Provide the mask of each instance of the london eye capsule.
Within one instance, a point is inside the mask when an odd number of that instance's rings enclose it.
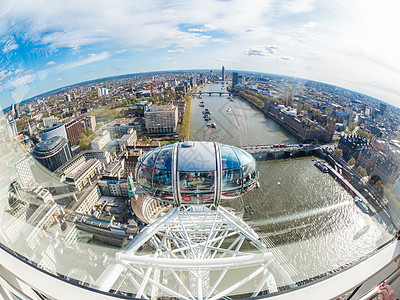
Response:
[[[136,168],[136,176],[138,184],[145,193],[152,197],[171,202],[178,206],[192,204],[213,204],[217,205],[221,202],[236,198],[246,193],[256,186],[259,174],[257,164],[252,155],[237,147],[211,142],[188,141],[164,146],[150,151],[141,157]]]

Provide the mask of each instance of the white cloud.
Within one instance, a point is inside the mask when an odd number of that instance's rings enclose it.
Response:
[[[166,51],[169,53],[185,53],[185,50],[183,49],[170,49]]]
[[[287,1],[281,1],[277,2],[277,7],[276,7],[280,14],[297,14],[306,13],[310,12],[314,10],[316,5],[316,0],[291,0]]]
[[[203,32],[214,31],[218,28],[214,26],[209,24],[205,24],[203,27],[197,28],[189,28],[188,31],[193,32]]]
[[[33,82],[35,77],[34,74],[27,74],[25,75],[19,76],[15,78],[10,81],[11,86],[12,86],[15,88],[19,88],[19,87],[27,85]]]
[[[47,62],[45,66],[52,66],[56,64],[57,63],[53,61],[49,61],[48,64]]]
[[[2,52],[5,53],[10,52],[10,51],[18,49],[19,47],[13,36],[7,36],[1,40],[1,42],[3,45]]]
[[[306,28],[312,28],[316,27],[317,23],[318,22],[310,21],[309,22],[302,24],[301,27]]]
[[[122,50],[117,50],[116,53],[119,54],[124,53],[128,50],[126,49],[120,49]]]
[[[96,62],[97,62],[108,59],[110,56],[109,52],[101,52],[103,53],[95,54],[90,54],[88,58],[82,60],[69,63],[65,64],[60,67],[63,69],[71,69],[79,67]]]
[[[246,54],[250,56],[271,56],[276,54],[280,48],[279,46],[274,45],[270,45],[268,46],[263,46],[253,47],[245,51]]]

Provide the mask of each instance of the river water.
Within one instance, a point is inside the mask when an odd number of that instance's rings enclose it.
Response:
[[[328,174],[322,172],[314,166],[313,156],[304,158],[258,162],[260,173],[260,188],[252,191],[243,197],[225,204],[241,212],[257,231],[264,242],[271,247],[272,251],[282,265],[290,266],[292,278],[296,281],[318,276],[326,272],[339,269],[366,256],[379,246],[392,238],[385,226],[378,221],[379,217],[365,214],[355,205],[351,196]],[[233,102],[228,101],[227,96],[211,95],[203,95],[203,99],[192,98],[191,133],[191,140],[216,141],[237,146],[250,145],[260,145],[280,143],[298,143],[297,139],[281,128],[275,123],[237,97],[233,97]],[[201,112],[204,108],[198,107],[201,100],[212,112],[212,122],[216,123],[217,129],[208,128]],[[203,91],[222,91],[220,83],[202,87]],[[245,212],[243,206],[249,203],[255,212],[251,215]],[[284,282],[276,278],[278,285],[284,285]],[[228,106],[232,109],[227,112]]]

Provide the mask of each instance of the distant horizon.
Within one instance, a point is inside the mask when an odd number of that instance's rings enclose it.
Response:
[[[64,86],[48,91],[42,93],[31,97],[21,101],[17,104],[24,104],[28,102],[32,101],[36,98],[42,97],[48,94],[55,93],[58,91],[80,85],[95,83],[96,81],[109,80],[120,77],[127,77],[141,75],[147,75],[161,73],[172,73],[195,72],[205,72],[214,71],[221,72],[222,65],[220,69],[213,68],[215,69],[198,69],[168,70],[154,71],[122,74],[104,77],[84,81]],[[328,83],[299,77],[285,75],[277,73],[268,73],[256,71],[234,70],[229,70],[225,69],[225,73],[231,73],[235,72],[247,74],[253,74],[268,75],[277,76],[300,80],[304,81],[313,82],[320,84],[329,85],[335,87],[370,98],[371,100],[381,102],[389,105],[395,108],[400,110],[400,108],[393,105],[380,99],[373,97],[364,93],[345,88]],[[13,103],[7,107],[1,110],[4,112],[8,111]]]

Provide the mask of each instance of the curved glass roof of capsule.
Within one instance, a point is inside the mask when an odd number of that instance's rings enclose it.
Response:
[[[144,192],[154,197],[167,201],[173,201],[175,205],[186,204],[218,204],[222,200],[234,199],[245,194],[255,186],[259,175],[257,163],[252,155],[237,147],[210,142],[188,141],[173,145],[169,145],[150,151],[141,157],[137,166],[136,173],[138,183]],[[173,186],[177,186],[175,198]]]

